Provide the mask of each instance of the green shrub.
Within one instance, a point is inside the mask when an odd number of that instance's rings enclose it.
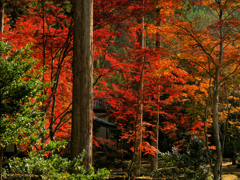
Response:
[[[84,153],[80,155],[76,158],[74,160],[70,160],[67,158],[63,158],[58,155],[59,154],[54,154],[52,155],[48,158],[45,157],[44,153],[40,152],[36,153],[37,152],[29,152],[29,156],[28,158],[24,158],[22,159],[17,157],[10,160],[10,169],[9,171],[5,170],[4,174],[8,173],[15,174],[22,174],[26,175],[26,174],[30,177],[25,179],[31,179],[32,174],[33,175],[39,175],[42,179],[47,180],[57,180],[61,179],[72,180],[78,179],[85,180],[99,180],[108,179],[110,172],[104,168],[100,169],[95,172],[93,168],[93,166],[90,171],[86,171],[82,165],[81,164]],[[72,171],[76,171],[78,173],[71,173]]]
[[[161,170],[154,171],[152,172],[152,176],[157,178],[176,179],[184,179],[188,180],[190,179],[203,180],[208,179],[211,173],[210,168],[207,168],[206,165],[208,162],[209,152],[210,151],[204,148],[205,146],[204,141],[200,138],[196,136],[192,136],[189,141],[188,148],[186,152],[181,154],[176,148],[173,148],[172,153],[169,152],[165,153],[160,153],[161,157],[162,157],[164,162],[165,162],[165,166],[166,167]],[[171,167],[173,168],[168,168]]]

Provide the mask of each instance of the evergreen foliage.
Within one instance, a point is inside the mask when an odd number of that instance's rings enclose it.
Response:
[[[8,44],[4,42],[0,42],[0,50],[1,54],[0,63],[0,100],[1,104],[0,109],[0,131],[2,139],[1,146],[5,148],[13,143],[18,144],[26,142],[32,142],[28,140],[35,140],[31,143],[35,144],[37,139],[35,137],[39,132],[43,132],[44,123],[42,120],[42,114],[40,110],[41,102],[44,96],[40,96],[41,90],[44,86],[40,79],[41,70],[33,70],[33,69],[37,62],[36,60],[30,57],[29,45],[19,50],[13,51],[12,47]]]

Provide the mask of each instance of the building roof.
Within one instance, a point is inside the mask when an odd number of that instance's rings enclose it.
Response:
[[[95,116],[94,117],[94,123],[96,123],[100,126],[102,126],[110,128],[115,128],[117,125],[104,120]]]

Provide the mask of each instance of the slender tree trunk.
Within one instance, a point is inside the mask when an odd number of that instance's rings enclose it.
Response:
[[[216,148],[216,153],[217,157],[213,168],[214,180],[219,180],[221,176],[222,158],[222,149],[220,136],[220,132],[218,118],[218,107],[220,88],[220,82],[219,78],[220,72],[220,67],[223,61],[223,50],[224,52],[223,43],[223,37],[222,20],[223,12],[221,8],[220,6],[219,19],[220,23],[221,23],[219,29],[220,38],[220,42],[219,47],[220,45],[219,60],[219,65],[216,65],[216,70],[214,80],[214,84],[213,103],[213,123],[214,137]],[[219,2],[219,7],[220,5],[221,7],[221,2]]]
[[[129,179],[131,178],[132,168],[134,167],[135,171],[136,169],[135,175],[138,176],[140,175],[141,171],[141,164],[142,152],[139,148],[142,143],[142,132],[143,112],[143,84],[144,64],[144,57],[142,57],[138,59],[139,62],[140,60],[142,64],[142,68],[140,72],[140,79],[138,82],[137,81],[135,86],[137,93],[138,91],[137,106],[136,113],[137,113],[135,125],[135,135],[134,150],[132,159],[128,172],[129,176],[128,180]],[[136,40],[140,43],[140,47],[137,48],[143,48],[144,46],[144,18],[143,15],[141,21],[137,22],[142,24],[142,31],[141,29],[137,32],[138,40]]]
[[[42,46],[43,50],[43,66],[47,65],[46,64],[46,55],[45,40],[45,0],[43,0],[42,3],[42,9],[43,13],[42,18],[43,22],[42,27],[43,25],[42,29],[43,28],[42,40],[43,42]],[[45,81],[45,76],[44,78],[45,72],[44,70],[43,73],[43,84]],[[47,93],[43,91],[45,95]]]
[[[42,41],[43,55],[42,64],[43,62],[43,67],[44,67],[46,63],[45,64],[46,55],[45,40],[45,0],[43,0],[41,5],[42,7],[43,14],[42,15],[42,19],[43,21],[42,26],[43,30],[42,37]],[[46,136],[47,135],[43,133],[42,138],[42,144],[41,148],[42,150],[45,143],[46,139],[45,135]],[[45,70],[43,70],[42,78],[42,82],[45,83]],[[49,108],[47,108],[45,109],[44,110],[44,121],[46,116],[47,110]],[[46,92],[43,87],[42,95],[46,95]],[[43,103],[44,105],[44,102]]]
[[[159,113],[155,113],[157,114],[154,114],[154,120],[153,124],[157,127],[153,127],[153,132],[155,135],[155,140],[157,141],[152,140],[151,145],[152,143],[152,146],[156,148],[158,151],[158,147],[159,131]],[[152,155],[151,158],[151,171],[157,170],[158,168],[158,152],[159,151],[155,152],[155,156]],[[158,110],[159,112],[159,107]]]
[[[72,103],[72,123],[71,146],[71,154],[72,158],[74,158],[84,151],[86,151],[86,153],[83,160],[83,164],[86,170],[89,170],[90,166],[88,165],[92,165],[92,117],[93,89],[92,85],[93,81],[93,57],[92,53],[93,47],[93,0],[74,0],[74,39],[73,62],[73,90]]]
[[[4,5],[3,0],[0,0],[0,22],[1,20],[0,24],[0,28],[2,34],[3,33],[4,27]],[[0,133],[0,180],[4,179],[2,178],[2,174],[3,158],[3,153],[2,140],[2,136]],[[1,122],[0,123],[0,129],[1,127]],[[1,121],[1,117],[0,120]]]
[[[2,177],[2,173],[3,159],[3,151],[2,142],[2,138],[0,135],[0,180],[4,179]]]
[[[219,180],[220,178],[221,173],[222,155],[221,142],[219,133],[220,133],[219,129],[218,116],[218,100],[220,88],[219,79],[219,67],[217,67],[214,81],[214,86],[213,103],[213,123],[214,137],[216,148],[217,159],[216,160],[213,169],[214,176],[214,180]]]
[[[1,0],[0,3],[0,29],[3,34],[4,26],[4,5],[3,0]]]
[[[52,89],[52,96],[53,94],[52,101],[52,105],[51,116],[49,130],[49,135],[51,140],[53,141],[54,139],[54,131],[53,127],[55,119],[55,114],[56,100],[56,93],[55,95],[56,91],[53,90],[53,87]]]
[[[141,164],[142,152],[140,148],[139,147],[141,146],[142,142],[142,131],[143,113],[143,83],[144,65],[144,57],[141,57],[140,60],[142,64],[142,67],[140,80],[138,84],[137,85],[137,89],[139,96],[139,102],[137,113],[138,111],[137,120],[137,126],[139,126],[138,129],[139,129],[136,135],[137,137],[136,145],[137,149],[136,150],[137,154],[135,155],[135,159],[134,161],[137,169],[136,174],[136,176],[140,176],[141,170]],[[138,42],[140,43],[140,47],[143,48],[144,46],[144,17],[142,17],[142,22],[139,23],[142,23],[142,30],[138,35]]]
[[[152,143],[152,146],[156,148],[158,150],[158,146],[159,134],[159,107],[157,107],[157,112],[153,117],[153,125],[157,126],[155,127],[153,127],[153,132],[155,135],[155,140],[157,141],[152,140],[151,145]],[[156,155],[155,156],[151,156],[151,171],[157,170],[158,168],[158,151],[154,154]],[[158,31],[156,34],[156,50],[159,50],[161,46],[160,35],[160,34]],[[161,25],[161,21],[159,16],[160,10],[159,8],[159,10],[157,9],[156,13],[157,21],[156,26],[160,26]],[[159,99],[158,99],[157,100],[157,104],[159,101]],[[159,95],[158,97],[159,98]]]

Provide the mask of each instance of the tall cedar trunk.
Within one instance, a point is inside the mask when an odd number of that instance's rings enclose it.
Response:
[[[155,140],[157,141],[152,140],[151,142],[152,146],[156,148],[157,150],[158,148],[159,132],[159,107],[157,107],[157,112],[153,117],[153,125],[155,125],[152,130],[155,135]],[[151,156],[151,171],[157,170],[158,168],[158,150],[155,154],[155,156]],[[159,50],[160,48],[160,34],[158,31],[156,34],[156,50]],[[156,13],[157,13],[156,15],[157,19],[156,26],[160,26],[161,25],[161,21],[159,16],[160,10],[157,9]],[[159,99],[157,99],[157,102],[159,102]]]
[[[88,165],[92,165],[92,126],[93,96],[93,85],[92,87],[93,79],[93,51],[92,53],[93,47],[93,0],[74,0],[74,38],[73,61],[73,85],[72,108],[72,123],[71,146],[71,154],[72,158],[74,158],[84,151],[86,151],[83,161],[83,164],[86,170],[89,170],[90,166]]]

